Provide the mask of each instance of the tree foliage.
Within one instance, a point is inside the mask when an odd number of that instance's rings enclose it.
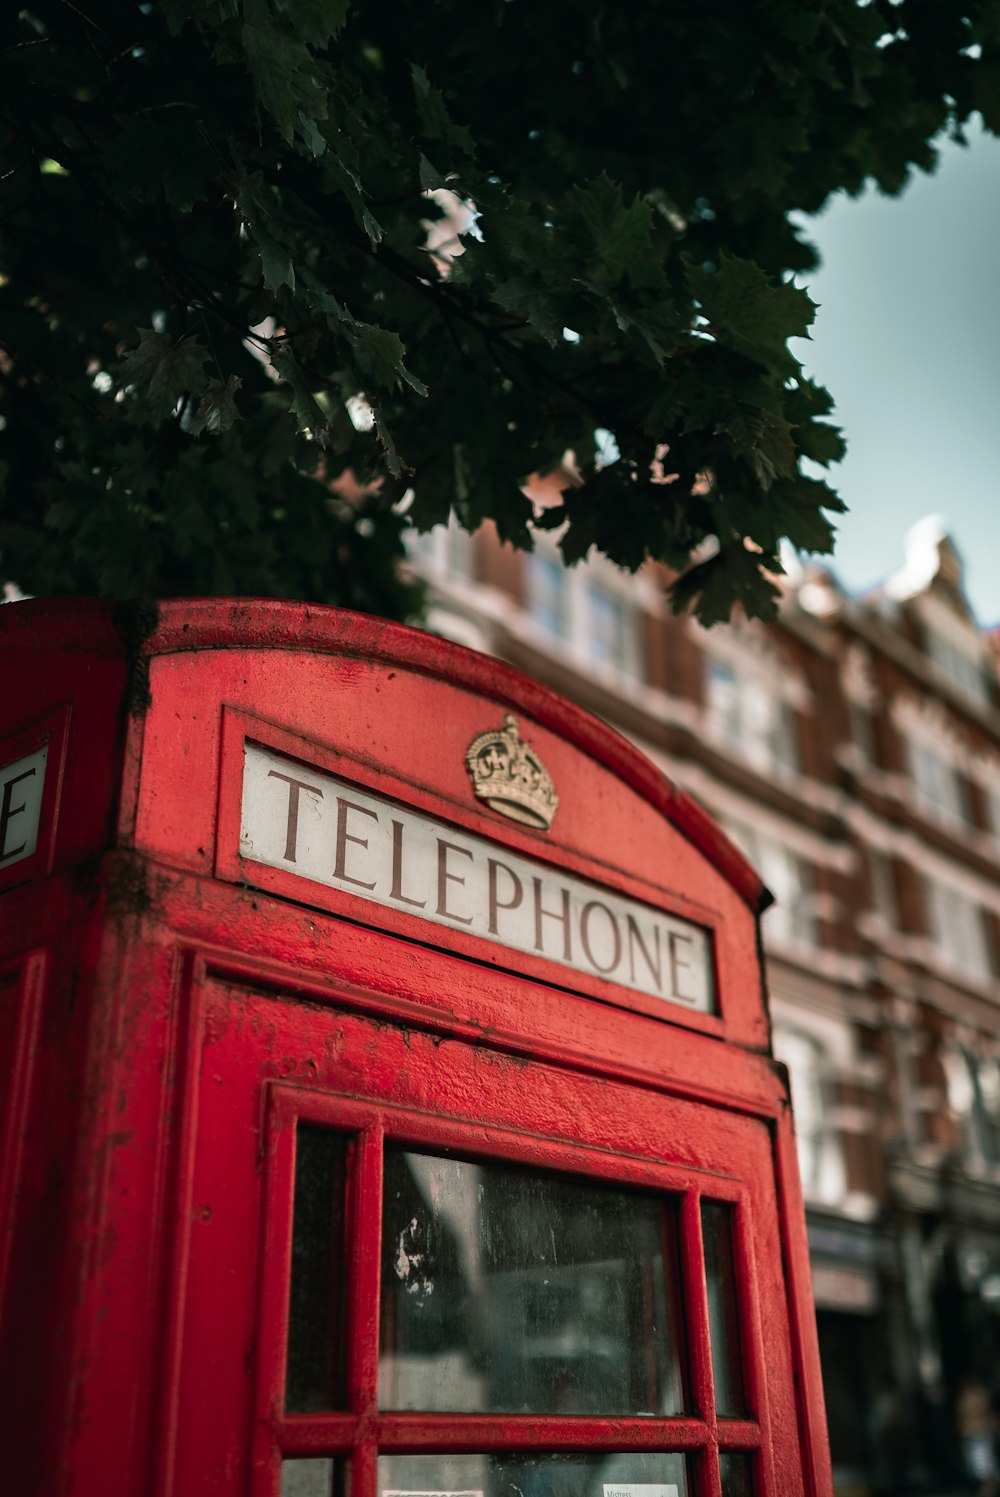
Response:
[[[5,22],[0,317],[4,494],[0,538],[7,565],[31,591],[291,593],[399,614],[413,601],[398,576],[401,495],[413,487],[411,519],[425,528],[454,513],[470,529],[491,516],[505,539],[530,547],[532,512],[521,485],[574,451],[582,480],[538,521],[558,528],[568,561],[596,548],[628,568],[653,555],[680,573],[674,600],[709,620],[727,615],[734,600],[766,615],[782,536],[811,551],[829,550],[839,498],[801,464],[829,465],[843,452],[828,394],[805,378],[788,341],[806,335],[815,308],[791,278],[814,263],[792,215],[817,211],[835,189],[899,191],[912,167],[932,167],[934,136],[978,111],[1000,129],[1000,0],[718,0],[587,0],[427,0],[421,5],[365,5],[352,0],[32,0]],[[478,223],[447,266],[426,247],[445,189],[476,208]],[[331,494],[328,479],[346,469],[377,488],[361,506]],[[620,457],[601,465],[594,433],[611,432]]]

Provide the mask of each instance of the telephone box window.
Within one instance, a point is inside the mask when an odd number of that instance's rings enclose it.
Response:
[[[720,1452],[719,1459],[722,1497],[753,1497],[752,1464],[752,1457],[745,1453]]]
[[[684,1405],[678,1288],[676,1205],[669,1197],[594,1184],[497,1163],[482,1164],[389,1148],[385,1154],[382,1263],[380,1401],[385,1409],[551,1414],[660,1415],[680,1413]]]
[[[449,1497],[523,1497],[529,1493],[544,1493],[546,1497],[581,1497],[581,1493],[602,1497],[686,1497],[694,1489],[688,1478],[688,1460],[683,1454],[605,1452],[598,1454],[513,1454],[395,1455],[378,1458],[378,1497],[426,1497],[447,1493]]]
[[[336,1463],[332,1458],[301,1458],[282,1461],[280,1497],[335,1497],[340,1490],[340,1483],[334,1488],[334,1471]]]
[[[725,1203],[703,1201],[701,1210],[712,1363],[717,1414],[724,1417],[737,1417],[747,1412],[743,1381],[733,1247],[733,1207]]]
[[[344,1344],[344,1186],[347,1144],[343,1136],[322,1127],[301,1123],[297,1127],[285,1407],[290,1412],[312,1412],[344,1406],[343,1348]],[[312,1487],[302,1490],[311,1497]]]

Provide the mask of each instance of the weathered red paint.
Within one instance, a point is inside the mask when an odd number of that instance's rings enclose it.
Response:
[[[753,1451],[757,1497],[831,1492],[803,1219],[784,1079],[771,1062],[755,920],[764,893],[752,870],[700,810],[612,731],[513,670],[417,632],[332,610],[279,603],[182,602],[129,611],[81,602],[23,603],[0,611],[5,721],[0,770],[43,741],[50,746],[37,852],[0,870],[0,1211],[0,1418],[4,1489],[21,1497],[277,1496],[282,1455],[349,1455],[352,1497],[374,1494],[377,1450],[672,1450],[696,1452],[693,1492],[719,1497],[719,1450]],[[691,1414],[669,1419],[391,1413],[378,1409],[378,1240],[383,1137],[666,1190],[679,1195]],[[239,856],[243,742],[246,737],[522,855],[701,924],[713,933],[719,1012],[703,1015],[329,887]],[[295,1119],[330,1124],[355,1139],[348,1213],[347,1408],[331,1414],[283,1412]],[[736,1204],[735,1264],[751,1418],[717,1419],[714,1404],[699,1207],[702,1195]],[[505,821],[473,797],[463,760],[468,743],[510,710],[554,777],[562,803],[551,833]]]

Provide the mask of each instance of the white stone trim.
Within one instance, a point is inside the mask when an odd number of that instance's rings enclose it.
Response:
[[[770,1007],[773,1027],[800,1031],[820,1046],[828,1057],[831,1067],[839,1074],[850,1072],[854,1066],[855,1048],[852,1026],[848,1019],[828,1013],[818,1013],[812,1003],[786,995],[772,995]]]
[[[860,988],[866,986],[870,973],[870,964],[866,957],[854,956],[809,944],[796,942],[768,934],[766,915],[762,925],[763,946],[768,957],[777,956],[787,964],[795,964],[806,969],[813,975],[824,978],[834,983]]]

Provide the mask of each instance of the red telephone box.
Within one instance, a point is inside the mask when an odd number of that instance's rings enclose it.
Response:
[[[613,731],[513,670],[418,632],[337,611],[286,603],[176,602],[152,608],[58,601],[2,609],[5,724],[0,742],[0,1152],[3,1491],[28,1497],[746,1497],[831,1491],[802,1211],[784,1077],[771,1060],[755,918],[764,892],[754,874],[707,817]]]

